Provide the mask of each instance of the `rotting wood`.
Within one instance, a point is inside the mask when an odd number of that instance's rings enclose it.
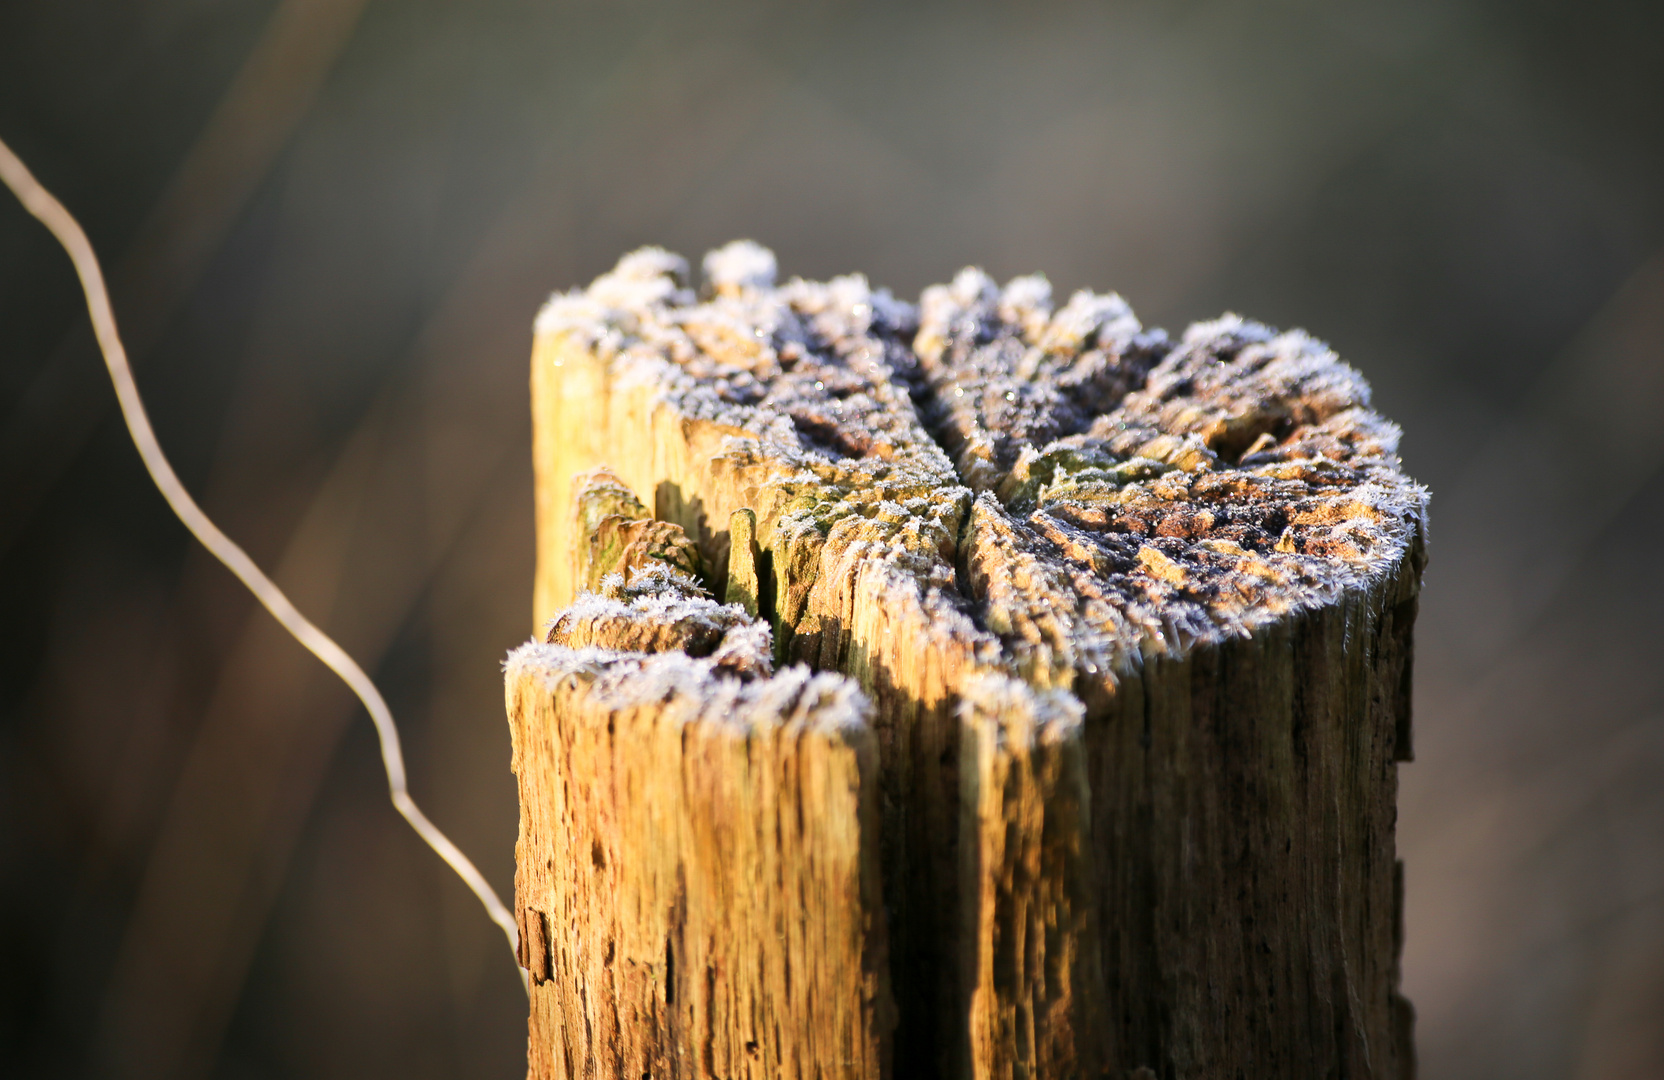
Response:
[[[538,509],[537,615],[561,640],[626,664],[623,650],[736,658],[719,679],[767,680],[770,661],[844,673],[858,684],[875,758],[870,780],[889,979],[897,1009],[892,1060],[863,1063],[906,1076],[1237,1075],[1404,1077],[1413,1074],[1410,1010],[1397,991],[1396,761],[1408,759],[1410,635],[1423,560],[1425,494],[1398,468],[1395,427],[1370,410],[1365,382],[1317,341],[1230,317],[1193,327],[1177,342],[1142,328],[1119,297],[1079,293],[1055,310],[1043,278],[1018,278],[1001,289],[975,270],[926,292],[917,310],[855,277],[775,286],[772,255],[741,243],[707,256],[702,297],[687,289],[680,260],[652,248],[630,256],[586,290],[554,298],[539,319],[532,374]],[[517,750],[523,809],[522,860],[548,858],[525,830],[548,777],[529,781]],[[534,1014],[533,1038],[570,1042],[583,1013]],[[593,937],[583,920],[550,928],[553,951]],[[562,729],[560,698],[515,720]],[[715,1075],[691,1059],[663,1075]]]

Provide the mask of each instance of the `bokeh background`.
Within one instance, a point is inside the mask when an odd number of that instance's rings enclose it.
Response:
[[[162,442],[207,509],[378,677],[404,727],[415,795],[507,895],[517,817],[497,663],[530,632],[531,504],[526,376],[532,314],[549,291],[586,282],[631,247],[656,242],[692,256],[738,235],[774,246],[788,274],[862,272],[906,298],[967,264],[1123,292],[1147,323],[1175,328],[1228,308],[1325,337],[1373,380],[1379,407],[1404,425],[1406,465],[1434,491],[1431,560],[1418,635],[1416,762],[1403,768],[1399,847],[1409,869],[1405,988],[1417,1007],[1425,1078],[1664,1077],[1664,46],[1664,4],[1482,0],[910,4],[470,0],[5,0],[0,5],[0,133],[81,218],[109,268],[117,310]],[[501,935],[389,809],[369,722],[343,689],[285,638],[170,517],[127,444],[66,258],[9,197],[0,198],[0,1075],[24,1077],[518,1077],[524,1068],[524,1003]]]

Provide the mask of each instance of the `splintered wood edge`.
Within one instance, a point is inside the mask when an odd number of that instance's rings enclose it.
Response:
[[[716,603],[702,583],[703,565],[697,550],[679,525],[651,519],[642,503],[607,469],[596,469],[575,479],[574,576],[596,591],[585,591],[550,621],[544,642],[575,649],[596,648],[625,653],[681,652],[693,657],[713,657],[716,673],[748,679],[773,673],[771,628],[739,603]]]
[[[611,1075],[632,1077],[684,1070],[690,1048],[703,1047],[703,1071],[725,1075],[751,1068],[802,1074],[835,1059],[847,1076],[884,1076],[895,1022],[878,860],[877,757],[869,702],[846,677],[797,668],[772,676],[769,626],[737,606],[716,603],[700,581],[680,526],[645,518],[643,505],[607,471],[594,470],[576,479],[574,541],[589,556],[573,561],[575,572],[600,584],[551,620],[546,642],[516,649],[504,667],[522,814],[517,860],[517,917],[533,1000],[529,1049],[532,1075],[573,1075],[576,1061],[610,1063]]]
[[[659,1075],[692,1048],[702,1048],[711,1075],[743,1074],[748,1067],[805,1076],[825,1062],[842,1061],[841,1075],[883,1076],[894,1018],[877,856],[876,753],[868,703],[846,678],[796,669],[752,682],[726,677],[711,662],[673,653],[641,655],[531,643],[513,652],[504,666],[515,770],[521,786],[522,820],[517,855],[517,904],[526,944],[521,957],[533,977],[532,1074],[571,1076],[573,1061],[544,1060],[563,1045],[581,1061],[609,1062],[617,1076]]]

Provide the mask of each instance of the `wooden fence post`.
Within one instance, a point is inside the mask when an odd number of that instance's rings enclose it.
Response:
[[[1412,1012],[1397,992],[1401,886],[1394,839],[1397,762],[1408,759],[1411,634],[1424,555],[1426,493],[1401,472],[1395,427],[1370,409],[1368,385],[1321,343],[1229,316],[1170,338],[1142,328],[1119,297],[1082,292],[1055,306],[1043,278],[1018,278],[1001,288],[973,269],[905,305],[857,277],[776,285],[772,254],[742,242],[709,254],[697,295],[680,259],[652,248],[632,254],[585,290],[555,297],[539,317],[532,367],[538,526],[536,616],[547,637],[510,658],[507,693],[522,807],[517,900],[532,977],[531,1074],[535,1077],[1412,1077]]]

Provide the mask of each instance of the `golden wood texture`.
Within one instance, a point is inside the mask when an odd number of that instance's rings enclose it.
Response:
[[[529,645],[510,659],[508,701],[524,805],[516,885],[525,965],[533,977],[529,1067],[534,1076],[881,1076],[892,1017],[876,858],[875,752],[862,701],[845,679],[798,669],[752,682],[724,678],[711,663],[673,652],[650,657]]]
[[[843,674],[872,749],[873,848],[896,1014],[892,1061],[860,1060],[903,1076],[1243,1075],[1404,1077],[1414,1071],[1408,1006],[1397,994],[1396,762],[1407,757],[1410,632],[1423,559],[1425,495],[1398,467],[1396,428],[1369,409],[1367,384],[1318,341],[1230,317],[1193,327],[1178,341],[1141,327],[1120,297],[1079,293],[1055,309],[1043,278],[1018,278],[1001,289],[975,270],[927,291],[917,309],[855,277],[775,286],[773,255],[739,243],[707,256],[702,293],[687,288],[682,261],[654,248],[630,255],[586,290],[555,297],[540,315],[532,378],[538,499],[537,617],[569,644],[606,647],[605,664],[641,664],[622,650],[750,657],[721,676],[749,685],[770,670],[751,626],[772,632],[772,662]],[[590,1028],[575,1006],[534,1018],[534,1065]],[[520,754],[523,823],[544,814],[548,777],[529,778]],[[515,724],[562,731],[568,707],[558,693]],[[551,930],[556,950],[593,938],[590,915]],[[552,857],[523,827],[521,865]],[[640,502],[594,487],[602,465]],[[603,583],[595,568],[610,558],[625,571]],[[704,1075],[694,1056],[664,1075]],[[717,943],[718,969],[743,961]]]

